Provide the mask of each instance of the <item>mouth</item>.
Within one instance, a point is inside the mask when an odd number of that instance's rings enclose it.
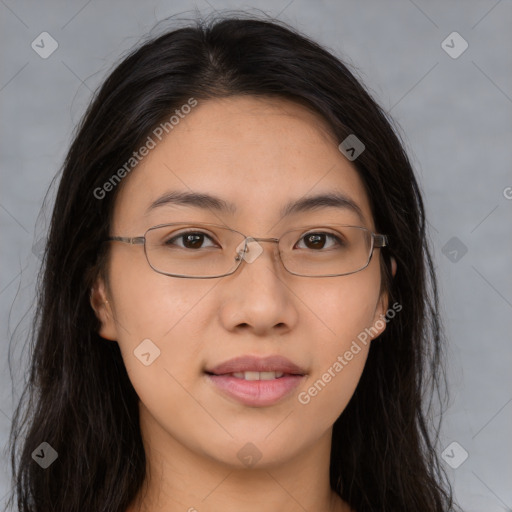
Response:
[[[284,374],[293,375],[305,375],[306,371],[298,365],[283,356],[277,355],[273,355],[265,357],[247,355],[228,360],[209,369],[205,369],[205,373],[216,375],[232,375],[238,378],[243,378],[246,380],[270,380],[276,378],[281,378]]]
[[[245,380],[247,381],[270,380],[281,378],[286,375],[291,375],[283,372],[269,371],[264,372],[252,371],[246,371],[244,372],[236,372],[232,373],[224,374],[223,375]],[[210,373],[210,375],[220,375]]]
[[[306,378],[306,371],[282,356],[273,356],[262,358],[250,356],[244,356],[230,360],[204,372],[208,380],[219,393],[245,405],[255,407],[263,407],[273,405],[285,399]]]

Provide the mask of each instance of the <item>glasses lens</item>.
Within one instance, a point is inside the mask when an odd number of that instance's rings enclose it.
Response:
[[[171,275],[190,277],[213,277],[227,274],[235,270],[242,258],[250,263],[254,260],[243,254],[245,237],[239,233],[217,225],[181,223],[151,228],[146,234],[146,254],[151,267],[158,272]],[[353,273],[365,268],[369,263],[372,245],[372,236],[368,230],[361,227],[338,225],[330,225],[316,228],[299,228],[288,232],[282,237],[279,247],[283,264],[289,272],[299,275],[315,277]],[[249,252],[259,255],[256,247],[252,247]]]
[[[366,228],[351,226],[331,225],[327,227],[323,227],[308,229],[299,229],[288,232],[282,239],[281,257],[287,270],[293,273],[305,276],[323,276],[347,274],[359,271],[368,265],[371,253],[372,243],[371,233]]]
[[[149,263],[154,270],[166,274],[191,277],[213,277],[228,273],[235,269],[238,264],[237,254],[234,248],[244,242],[244,237],[240,234],[223,227],[204,224],[182,223],[151,228],[146,234],[146,252]]]

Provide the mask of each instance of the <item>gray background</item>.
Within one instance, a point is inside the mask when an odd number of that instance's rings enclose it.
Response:
[[[191,18],[217,10],[242,9],[255,13],[260,9],[291,24],[323,44],[352,65],[386,111],[397,121],[423,190],[440,287],[444,322],[449,342],[447,360],[452,397],[442,431],[441,452],[454,441],[461,445],[448,449],[449,461],[458,460],[465,449],[470,456],[456,470],[444,462],[463,510],[492,512],[512,509],[511,425],[512,421],[511,351],[512,285],[511,261],[512,167],[512,7],[510,0],[454,1],[397,0],[393,1],[335,1],[277,0],[240,3],[217,0],[125,2],[118,1],[22,2],[0,0],[0,37],[2,52],[0,83],[1,129],[0,255],[0,292],[2,356],[0,363],[0,444],[6,446],[13,406],[19,396],[27,365],[24,343],[33,301],[40,240],[44,238],[51,205],[41,210],[46,189],[62,164],[73,130],[92,94],[116,60],[162,19],[175,14]],[[42,59],[30,46],[42,31],[49,32],[60,46],[48,59]],[[470,44],[458,58],[452,58],[442,49],[441,42],[455,30]],[[4,450],[0,474],[0,499],[9,490],[8,455]],[[8,370],[8,346],[13,341],[14,388]]]

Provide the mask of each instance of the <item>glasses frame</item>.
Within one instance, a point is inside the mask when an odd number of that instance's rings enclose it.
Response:
[[[244,258],[239,255],[247,251],[247,243],[252,241],[277,243],[279,249],[279,243],[282,238],[290,232],[308,228],[308,226],[294,228],[286,232],[279,238],[251,237],[244,234],[237,230],[213,223],[198,223],[177,222],[156,225],[148,228],[142,236],[129,237],[119,236],[109,236],[104,242],[116,241],[133,245],[143,245],[146,259],[150,267],[157,273],[171,277],[194,279],[210,279],[224,277],[234,274],[238,270]],[[244,248],[234,258],[238,263],[232,271],[223,274],[212,276],[191,276],[169,273],[158,270],[152,265],[147,254],[146,241],[147,233],[155,229],[175,225],[191,225],[191,227],[196,227],[207,226],[225,229],[240,234],[244,239]],[[367,268],[371,261],[373,256],[374,249],[378,248],[389,247],[389,243],[388,236],[383,234],[375,233],[365,227],[345,224],[331,224],[330,227],[351,227],[360,229],[367,232],[371,235],[371,246],[369,256],[365,265],[361,268],[355,271],[339,274],[332,274],[316,276],[304,275],[290,271],[286,267],[282,259],[280,250],[277,251],[279,255],[279,259],[284,269],[290,274],[305,277],[337,277],[354,274]],[[323,226],[311,225],[311,228],[329,227]]]

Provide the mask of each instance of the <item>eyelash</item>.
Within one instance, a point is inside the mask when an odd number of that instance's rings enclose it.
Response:
[[[171,238],[165,241],[165,245],[170,245],[174,243],[174,241],[181,238],[182,240],[186,236],[191,234],[202,235],[214,242],[214,240],[206,233],[199,231],[187,231],[174,236]],[[343,245],[342,240],[337,236],[331,233],[320,231],[316,232],[314,231],[310,231],[301,236],[298,242],[303,241],[305,237],[312,235],[322,235],[335,240],[338,245]]]

